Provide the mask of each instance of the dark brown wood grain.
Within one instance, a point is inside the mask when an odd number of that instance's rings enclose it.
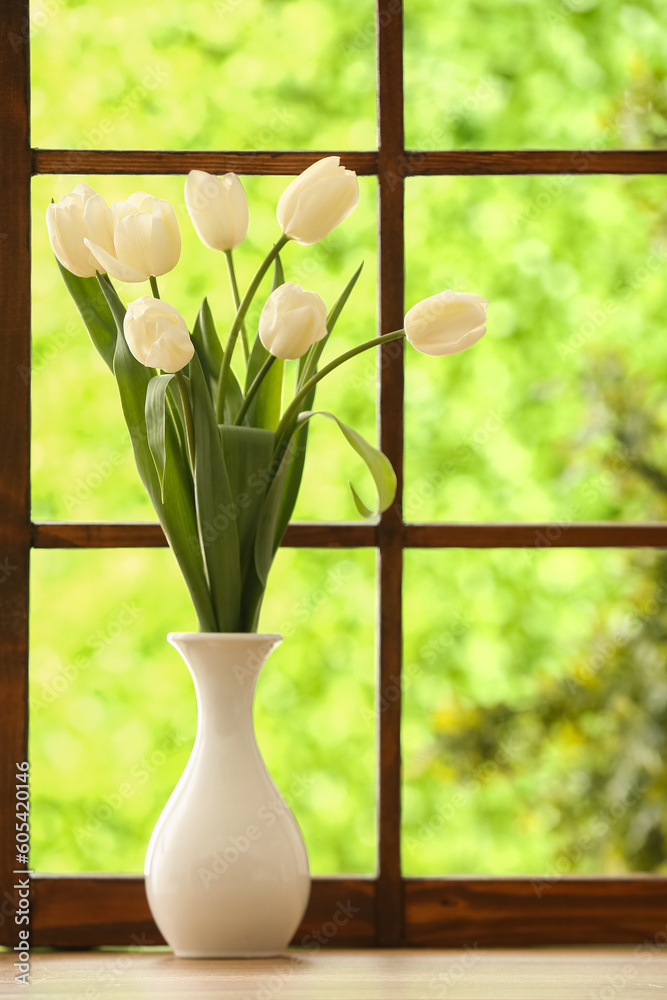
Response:
[[[160,525],[156,523],[106,522],[37,522],[32,525],[32,543],[34,548],[88,548],[163,547],[168,544]],[[372,547],[376,545],[377,527],[373,524],[350,522],[331,523],[307,522],[291,522],[282,544],[289,547],[328,548],[343,548]]]
[[[29,507],[29,472],[30,267],[29,244],[30,226],[29,64],[27,38],[28,0],[3,0],[0,39],[0,283],[0,398],[2,402],[2,440],[0,454],[0,819],[0,944],[16,945],[19,935],[10,910],[16,879],[12,870],[25,867],[16,862],[15,802],[16,764],[27,760],[28,640],[28,581],[30,534]]]
[[[406,907],[406,945],[426,947],[468,947],[518,946],[548,944],[650,943],[663,950],[667,939],[667,877],[633,876],[604,879],[553,875],[552,877],[510,878],[407,879],[405,885]]]
[[[606,878],[556,876],[550,877],[404,879],[406,926],[403,944],[409,947],[458,947],[482,948],[553,944],[645,943],[663,949],[667,931],[667,877],[637,876]],[[93,947],[101,945],[163,944],[163,940],[150,915],[142,876],[112,875],[39,875],[32,880],[34,944],[55,947]],[[374,940],[374,915],[379,883],[371,878],[319,878],[315,878],[307,911],[292,943],[300,946],[370,947]]]
[[[383,345],[380,353],[379,426],[380,447],[389,458],[397,475],[396,503],[382,515],[379,532],[379,573],[378,670],[376,698],[378,749],[378,847],[377,944],[386,948],[401,944],[403,932],[403,909],[400,850],[401,828],[401,672],[402,650],[402,571],[403,399],[404,385],[402,340]],[[378,189],[379,326],[381,334],[402,328],[404,313],[404,215],[403,30],[401,5],[394,0],[376,0],[378,61]]]
[[[667,547],[667,523],[561,522],[487,522],[477,523],[436,523],[406,524],[405,529],[405,547],[426,548],[463,547],[468,548],[505,548],[510,547],[545,549],[556,547]]]
[[[553,547],[647,547],[656,548],[667,547],[667,524],[660,522],[633,523],[593,522],[468,522],[414,523],[404,525],[388,514],[381,529],[378,525],[355,522],[291,522],[283,543],[286,547],[331,548],[376,547],[381,530],[388,535],[388,540],[401,542],[405,548],[530,548],[545,549]],[[122,522],[57,522],[37,522],[32,525],[32,545],[36,548],[92,548],[165,547],[167,542],[158,523]]]
[[[125,175],[148,174],[186,174],[193,168],[219,174],[231,171],[244,175],[290,175],[299,173],[322,157],[337,154],[344,165],[362,175],[377,174],[377,151],[228,151],[100,150],[34,149],[32,170],[36,174],[116,174]]]
[[[298,173],[323,156],[337,153],[347,167],[362,175],[378,174],[379,168],[378,151],[236,151],[94,150],[34,149],[31,168],[35,174],[120,174],[127,175],[150,174],[185,174],[194,168],[216,173],[231,171],[246,175],[290,175]],[[409,176],[465,175],[530,175],[568,173],[595,174],[658,174],[667,172],[667,150],[595,150],[585,149],[559,150],[418,150],[401,152],[398,164],[401,174]]]
[[[486,175],[527,175],[568,173],[583,174],[657,174],[667,172],[667,150],[589,150],[585,149],[567,150],[536,149],[532,150],[409,151],[404,155],[403,166],[406,175],[459,175],[463,176]]]
[[[117,946],[165,944],[153,920],[146,896],[143,876],[124,875],[39,875],[32,882],[33,913],[33,943],[38,946],[71,947]],[[318,946],[367,947],[373,945],[375,883],[371,878],[315,878],[306,913],[292,943],[313,948]]]

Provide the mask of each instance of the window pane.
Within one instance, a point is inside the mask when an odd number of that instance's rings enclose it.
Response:
[[[664,765],[666,747],[667,663],[665,651],[667,560],[663,553],[592,550],[467,551],[407,552],[405,669],[403,866],[406,875],[456,873],[508,875],[527,873],[547,876],[544,892],[565,873],[667,872],[667,771]]]
[[[40,0],[31,6],[33,144],[45,148],[325,149],[371,148],[376,145],[374,20],[372,0],[294,0],[288,3],[271,0],[213,0],[190,3],[119,0],[104,4],[93,2],[63,3],[58,0]]]
[[[92,346],[77,310],[62,282],[49,245],[44,219],[47,204],[75,188],[78,177],[37,177],[33,188],[33,516],[37,519],[156,519],[136,472],[113,378]],[[287,279],[318,292],[331,307],[362,260],[366,265],[323,357],[325,364],[340,352],[376,334],[376,179],[360,178],[361,202],[351,217],[318,245],[306,248],[291,243],[282,254]],[[159,280],[161,293],[193,324],[203,298],[207,294],[221,334],[228,330],[233,318],[224,258],[200,244],[184,207],[182,177],[89,177],[83,179],[110,200],[126,198],[135,190],[144,190],[170,201],[177,213],[184,243],[178,268]],[[305,473],[296,516],[308,519],[358,519],[347,483],[351,479],[369,501],[374,487],[365,467],[331,422],[313,420]],[[355,359],[321,383],[317,398],[318,408],[330,410],[369,439],[375,441],[375,352]],[[235,253],[239,284],[244,289],[277,236],[275,204],[290,179],[243,177],[251,208],[250,236]],[[268,277],[250,315],[248,330],[254,336],[261,307],[271,285]],[[147,284],[117,285],[125,302],[148,293]]]
[[[72,552],[37,551],[33,555],[31,659],[32,864],[37,871],[141,871],[150,833],[189,756],[197,721],[192,681],[179,655],[164,641],[167,631],[197,627],[174,560],[167,549]],[[375,845],[373,684],[374,670],[374,565],[371,551],[282,550],[274,567],[260,628],[285,633],[284,643],[271,657],[259,678],[255,710],[257,739],[273,778],[292,806],[304,833],[313,870],[318,873],[369,872],[375,868]]]
[[[434,0],[405,0],[405,34],[406,137],[409,149],[546,147],[575,148],[607,148],[663,145],[667,134],[667,106],[663,84],[667,62],[667,25],[661,0],[638,0],[630,5],[623,0],[461,0],[455,4],[442,4]]]
[[[406,517],[411,520],[513,520],[661,519],[664,515],[667,421],[667,341],[664,334],[666,241],[665,180],[657,177],[559,177],[545,178],[421,178],[408,182],[408,305],[441,289],[477,292],[489,300],[487,336],[469,351],[439,360],[408,350],[406,422]]]

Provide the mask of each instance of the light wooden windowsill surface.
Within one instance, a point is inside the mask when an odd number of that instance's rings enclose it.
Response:
[[[409,950],[294,950],[271,960],[177,960],[169,950],[32,953],[30,989],[13,983],[13,955],[0,954],[0,997],[25,995],[35,1000],[49,997],[88,1000],[111,996],[126,1000],[151,1000],[164,997],[174,1000],[203,996],[218,996],[226,1000],[446,1000],[636,1000],[667,995],[667,947],[642,945],[583,948]]]

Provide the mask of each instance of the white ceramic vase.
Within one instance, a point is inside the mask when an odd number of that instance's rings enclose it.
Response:
[[[161,933],[179,958],[250,957],[276,955],[288,945],[304,914],[311,888],[307,854],[299,827],[268,772],[255,740],[252,715],[254,690],[263,662],[282,640],[280,635],[245,633],[170,633],[167,640],[181,652],[194,681],[198,706],[198,727],[192,754],[152,833],[145,864],[146,888],[150,908]]]

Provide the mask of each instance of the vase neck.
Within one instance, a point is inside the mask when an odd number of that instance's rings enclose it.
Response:
[[[229,733],[240,725],[251,724],[253,697],[258,676],[265,661],[282,640],[281,635],[249,633],[169,633],[168,640],[180,653],[192,675],[197,696],[200,724],[211,712],[215,712],[217,729]]]

